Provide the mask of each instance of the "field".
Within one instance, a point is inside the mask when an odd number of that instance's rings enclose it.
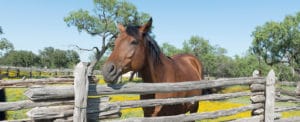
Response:
[[[220,101],[203,101],[199,102],[200,108],[199,106],[198,112],[202,113],[203,112],[210,112],[220,110],[228,109],[243,106],[251,103],[250,102],[249,97],[245,96],[247,97],[242,97],[231,99]],[[8,88],[6,89],[7,101],[16,101],[28,99],[23,95],[23,92],[27,89],[23,88]],[[235,119],[239,118],[250,117],[252,112],[248,111],[247,112],[243,112],[235,115],[217,118],[215,119],[203,120],[200,122],[209,122],[222,121],[226,121]],[[125,109],[121,111],[122,113],[121,119],[125,118],[134,117],[143,117],[142,110],[141,108],[133,108],[129,109]],[[111,102],[118,101],[139,100],[139,95],[111,95]],[[9,120],[26,118],[26,114],[25,114],[27,110],[21,110],[17,111],[7,111],[7,116]],[[227,88],[220,91],[222,93],[226,93],[244,91],[249,90],[247,86],[233,86]],[[283,112],[282,114],[282,118],[286,118],[296,116],[300,116],[300,111],[292,111],[288,112]],[[276,105],[277,107],[282,106],[299,106],[300,104],[300,103],[281,102],[277,102]],[[99,80],[99,84],[104,84],[103,78],[99,77],[97,77],[101,80]],[[141,82],[141,80],[139,79],[135,79],[136,82]],[[292,89],[294,88],[288,87],[283,87],[286,89]],[[124,79],[125,81],[128,79]]]

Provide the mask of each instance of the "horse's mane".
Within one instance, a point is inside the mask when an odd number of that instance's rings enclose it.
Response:
[[[144,38],[145,45],[148,49],[148,52],[150,56],[151,56],[153,61],[155,65],[161,63],[160,55],[161,51],[160,48],[155,40],[150,36],[149,32],[143,34]],[[141,26],[127,26],[126,31],[127,34],[134,37],[134,38],[138,40],[138,39],[142,39],[139,36],[139,27]]]

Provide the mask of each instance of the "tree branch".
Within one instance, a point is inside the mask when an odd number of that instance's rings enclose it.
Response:
[[[85,51],[93,51],[93,49],[94,49],[98,50],[98,48],[97,47],[93,47],[92,49],[88,49],[82,48],[77,45],[71,45],[77,48],[78,50]]]

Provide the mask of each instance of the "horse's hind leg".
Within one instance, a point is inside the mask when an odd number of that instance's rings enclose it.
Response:
[[[195,102],[189,103],[185,103],[186,107],[187,107],[187,111],[191,112],[190,113],[190,114],[195,113],[197,113],[199,104],[199,101]],[[190,122],[196,122],[194,121],[187,121]]]
[[[199,102],[200,101],[196,101],[194,102],[186,103],[187,107],[187,111],[188,111],[192,114],[193,113],[197,113],[198,112]],[[190,92],[189,91],[189,96],[194,96],[201,95],[202,94],[202,90],[194,90]],[[192,122],[194,122],[193,120]]]
[[[198,102],[190,103],[192,105],[189,107],[190,113],[197,113],[199,105],[199,102],[197,101]]]

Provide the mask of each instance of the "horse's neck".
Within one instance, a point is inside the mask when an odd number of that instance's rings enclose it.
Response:
[[[161,62],[157,64],[154,64],[152,59],[150,58],[146,59],[145,65],[143,69],[140,72],[142,76],[143,81],[147,83],[160,82],[162,82],[164,76],[167,70],[171,64],[169,59],[165,56],[162,54],[160,54]]]

